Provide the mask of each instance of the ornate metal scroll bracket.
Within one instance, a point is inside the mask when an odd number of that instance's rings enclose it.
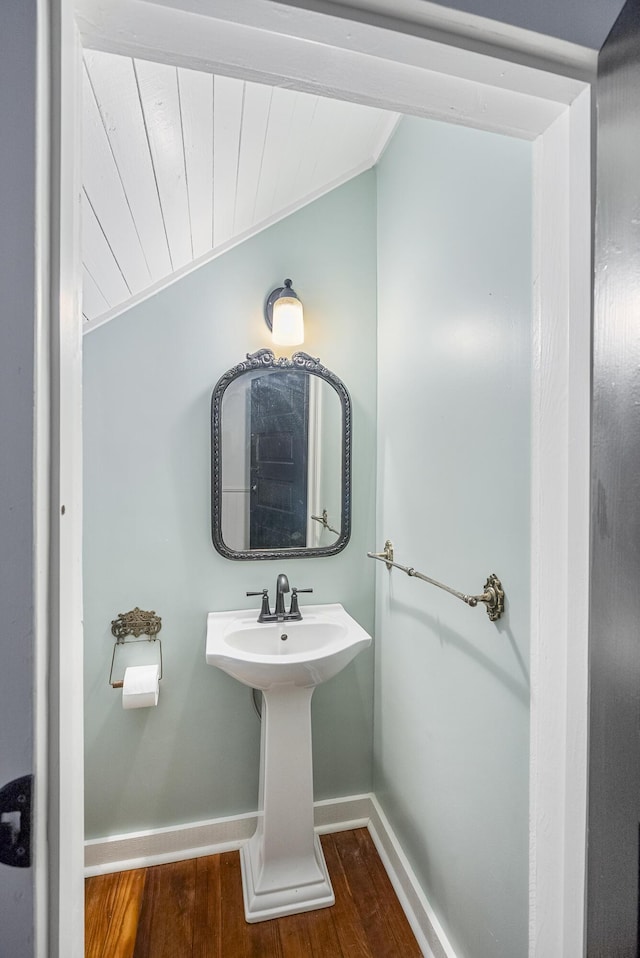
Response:
[[[505,611],[505,594],[499,578],[493,572],[486,580],[483,593],[479,595],[471,595],[460,592],[440,582],[417,571],[412,567],[404,566],[394,561],[393,543],[387,539],[383,553],[377,553],[368,552],[366,556],[385,562],[387,569],[397,568],[404,572],[410,577],[416,577],[445,591],[461,600],[471,607],[475,607],[480,603],[484,604],[488,615],[491,621],[497,621]]]
[[[109,684],[115,688],[121,688],[123,684],[122,680],[113,681],[113,671],[117,648],[127,642],[137,642],[141,641],[158,642],[160,673],[159,677],[161,680],[163,671],[162,644],[158,634],[162,627],[161,617],[157,615],[154,610],[146,611],[136,607],[128,612],[119,614],[111,623],[111,631],[116,640],[113,650],[109,679]]]
[[[487,613],[491,621],[495,621],[501,617],[504,612],[505,604],[504,606],[505,594],[502,585],[498,577],[492,573],[486,580],[482,596],[477,597],[478,601],[485,603]]]
[[[329,524],[328,519],[328,514],[326,509],[323,509],[320,516],[315,515],[311,514],[311,519],[321,523],[323,528],[336,534],[336,535],[340,535],[340,531]]]
[[[161,630],[162,624],[161,616],[156,615],[154,610],[144,611],[136,607],[127,613],[119,613],[116,619],[111,621],[111,631],[118,642],[122,642],[129,634],[137,638],[144,634],[153,640]]]

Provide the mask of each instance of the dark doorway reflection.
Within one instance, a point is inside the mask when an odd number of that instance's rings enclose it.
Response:
[[[250,494],[250,549],[305,547],[307,543],[307,506],[309,379],[296,370],[289,370],[278,376],[267,374],[254,378],[251,384],[250,422],[251,434]]]

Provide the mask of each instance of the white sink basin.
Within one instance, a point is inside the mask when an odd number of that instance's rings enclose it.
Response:
[[[293,685],[305,688],[313,688],[337,674],[363,649],[371,644],[371,637],[345,610],[341,604],[303,606],[301,621],[257,623],[257,610],[245,610],[209,613],[207,621],[206,660],[248,686],[265,691],[279,685]]]

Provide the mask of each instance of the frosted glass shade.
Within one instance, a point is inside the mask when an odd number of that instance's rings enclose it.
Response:
[[[272,337],[274,344],[285,346],[292,346],[304,343],[304,332],[303,309],[301,301],[297,297],[281,296],[274,303],[273,307],[272,330]]]

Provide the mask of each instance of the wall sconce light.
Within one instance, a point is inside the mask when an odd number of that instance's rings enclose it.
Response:
[[[304,327],[302,303],[293,289],[291,279],[285,279],[283,287],[275,288],[269,295],[265,305],[265,321],[272,334],[273,343],[277,345],[288,346],[298,345],[304,343]]]

